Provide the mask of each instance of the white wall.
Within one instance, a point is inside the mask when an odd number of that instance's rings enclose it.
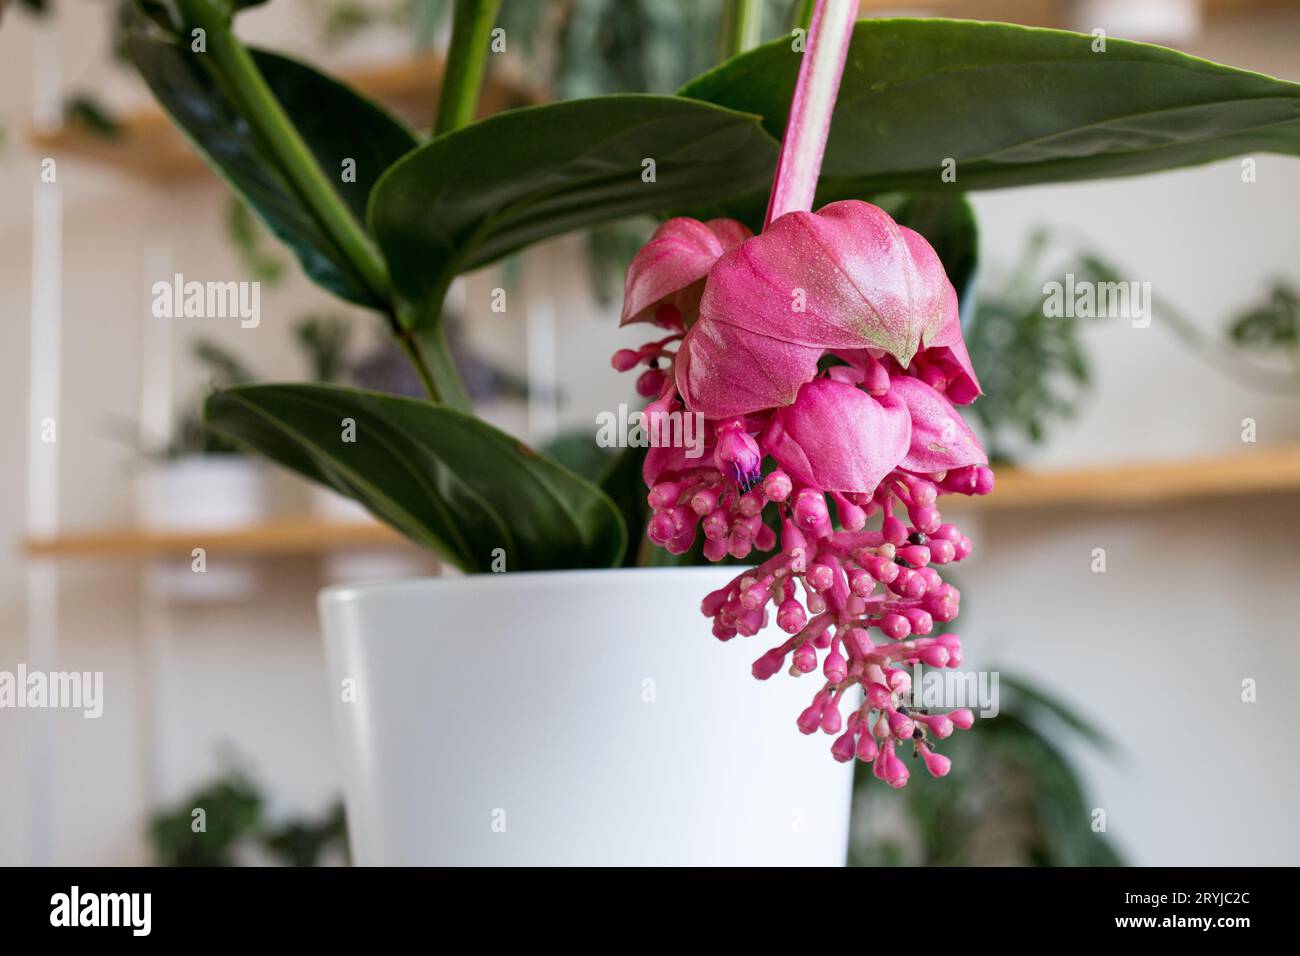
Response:
[[[979,557],[961,575],[970,661],[1031,675],[1054,687],[1123,741],[1131,756],[1125,764],[1089,762],[1097,797],[1121,846],[1139,863],[1295,863],[1300,826],[1285,810],[1300,747],[1283,712],[1282,674],[1299,662],[1284,589],[1296,580],[1297,500],[1283,496],[1121,511],[990,515],[974,528]],[[174,798],[213,771],[215,743],[228,738],[251,757],[279,813],[320,811],[338,788],[311,598],[320,576],[310,560],[266,564],[257,594],[239,606],[175,609],[161,674],[157,740],[147,710],[138,568],[123,562],[71,562],[63,565],[61,669],[105,670],[108,702],[99,722],[55,712],[57,743],[54,862],[97,864],[146,862],[139,826],[148,800]],[[106,432],[107,417],[137,415],[145,248],[168,243],[178,271],[214,278],[239,277],[221,228],[226,199],[213,181],[172,189],[167,193],[69,161],[59,167],[66,199],[61,504],[67,526],[91,528],[128,520],[133,456]],[[1088,235],[1137,280],[1148,280],[1210,331],[1279,272],[1300,280],[1292,226],[1300,217],[1300,161],[1261,156],[1257,184],[1242,185],[1235,162],[1136,180],[980,194],[983,260],[1011,264],[1028,229],[1047,222]],[[1040,458],[1046,463],[1169,457],[1205,451],[1241,451],[1240,420],[1256,417],[1262,443],[1300,439],[1296,403],[1248,392],[1208,368],[1158,328],[1135,330],[1117,321],[1089,331],[1098,379],[1080,420],[1061,427]],[[23,561],[17,547],[24,521],[31,188],[39,159],[21,141],[31,96],[33,30],[11,12],[0,34],[0,107],[10,136],[0,159],[0,420],[6,464],[0,475],[0,633],[0,670],[24,660]],[[576,238],[539,249],[508,317],[486,312],[489,279],[471,282],[466,299],[481,346],[519,368],[525,359],[520,314],[531,296],[556,297],[565,423],[593,428],[595,412],[632,399],[631,381],[608,370],[609,353],[637,339],[590,303]],[[297,375],[282,321],[329,300],[300,280],[265,295],[259,330],[214,330],[271,373]],[[0,864],[25,861],[22,714],[0,710]],[[1300,79],[1294,19],[1248,35],[1224,31],[1196,52]],[[107,78],[101,25],[80,11],[63,26],[63,56],[70,79]],[[290,4],[280,2],[256,15],[261,41],[303,47]],[[1242,677],[1260,681],[1259,704],[1239,703]],[[1107,574],[1089,571],[1092,548],[1108,548]],[[177,395],[187,394],[196,372],[181,361]],[[109,90],[130,90],[128,80],[103,81]]]

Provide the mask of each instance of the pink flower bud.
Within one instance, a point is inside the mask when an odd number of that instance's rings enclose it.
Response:
[[[866,699],[868,706],[872,709],[881,709],[891,705],[891,691],[882,684],[873,681],[867,685],[866,692]]]
[[[654,485],[647,497],[647,502],[653,510],[658,511],[670,508],[676,505],[683,489],[681,484],[674,482],[664,482]]]
[[[869,763],[876,759],[878,753],[878,749],[875,740],[869,734],[863,733],[859,739],[856,751],[856,755],[857,759],[865,763]]]
[[[718,470],[747,488],[761,474],[761,462],[762,456],[757,443],[744,429],[743,423],[738,420],[734,420],[719,427],[716,434],[717,440],[714,456],[714,463]]]
[[[706,534],[706,538],[703,548],[703,552],[706,559],[712,562],[717,562],[722,560],[728,556],[728,542],[726,537],[716,539],[708,538]]]
[[[767,680],[779,671],[784,664],[785,653],[779,648],[773,648],[764,654],[754,662],[751,668],[752,676],[759,680]]]
[[[879,625],[881,631],[888,637],[895,640],[901,640],[911,635],[911,626],[909,620],[902,614],[891,612],[883,616]]]
[[[896,710],[891,710],[888,717],[890,730],[893,736],[903,740],[911,738],[916,725],[912,719]]]
[[[663,546],[677,534],[677,528],[671,516],[665,512],[658,512],[650,521],[647,527],[647,535],[654,544]]]
[[[908,608],[903,613],[910,626],[911,634],[922,636],[930,634],[933,629],[933,617],[927,612],[919,608]]]
[[[838,734],[842,726],[842,720],[841,715],[837,707],[831,705],[824,710],[820,726],[821,730],[827,734]]]
[[[807,623],[806,611],[796,598],[786,598],[780,605],[777,612],[777,623],[780,628],[787,633],[793,634],[799,632]]]
[[[956,556],[956,546],[950,541],[940,538],[932,538],[928,546],[931,563],[942,565],[952,562]]]
[[[848,531],[858,531],[865,526],[867,518],[864,510],[851,502],[838,492],[833,492],[832,497],[835,503],[841,526]]]
[[[882,523],[881,531],[886,541],[897,546],[901,546],[906,542],[908,534],[906,526],[903,522],[891,514]]]
[[[909,518],[915,528],[927,534],[939,527],[942,520],[939,511],[932,506],[914,506],[908,508]]]
[[[935,667],[944,667],[948,664],[950,657],[949,651],[943,647],[938,645],[931,645],[920,650],[917,656],[924,664]]]
[[[702,517],[711,513],[718,508],[718,496],[715,490],[704,488],[695,493],[690,500],[690,506],[695,513]]]
[[[652,368],[642,373],[637,379],[635,387],[638,395],[647,398],[661,394],[668,379],[662,369]]]
[[[970,729],[974,722],[974,714],[969,708],[962,708],[950,712],[947,716],[952,724],[963,730]]]
[[[931,552],[929,547],[921,545],[909,545],[899,549],[898,554],[902,559],[917,567],[921,567],[929,564],[931,557]]]
[[[842,763],[853,760],[855,752],[855,735],[851,730],[838,737],[832,746],[831,752],[835,760]]]
[[[747,532],[739,533],[733,531],[728,538],[728,553],[734,558],[741,560],[747,557],[750,553],[752,549],[752,541]]]
[[[845,679],[847,675],[847,662],[838,649],[832,648],[827,655],[823,665],[823,673],[827,680],[837,684]]]
[[[766,497],[773,502],[780,503],[788,499],[793,490],[792,481],[786,473],[778,469],[773,471],[764,479],[763,490]]]
[[[801,489],[795,497],[794,516],[796,523],[803,531],[816,533],[821,527],[829,523],[829,513],[822,493],[811,489]]]
[[[633,368],[641,362],[641,355],[637,350],[623,348],[616,351],[611,358],[611,364],[614,369],[619,372],[625,372]]]
[[[951,761],[946,757],[933,752],[923,744],[917,744],[916,748],[920,753],[928,771],[934,778],[940,778],[948,774],[951,768]]]
[[[821,592],[829,590],[834,585],[834,573],[831,567],[825,564],[816,563],[810,566],[806,576],[807,583],[815,590]]]

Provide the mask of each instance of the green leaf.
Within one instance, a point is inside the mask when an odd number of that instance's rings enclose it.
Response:
[[[286,384],[241,386],[218,392],[206,401],[208,427],[288,468],[349,495],[416,542],[439,552],[467,572],[492,570],[494,549],[504,549],[506,569],[513,571],[617,566],[627,538],[618,510],[599,489],[501,431],[463,412],[428,402],[329,385]],[[355,421],[355,441],[344,441],[345,419]]]
[[[1115,753],[1115,744],[1106,734],[1059,699],[1024,680],[1003,674],[1003,680],[1016,696],[1020,711],[1028,714],[1045,713],[1071,730],[1102,753]]]
[[[667,550],[649,544],[643,537],[650,511],[647,501],[647,491],[642,475],[646,452],[645,448],[627,447],[608,462],[596,479],[597,483],[619,510],[629,536],[629,544],[622,563],[626,567],[637,567],[645,556],[647,563],[654,565],[654,551],[668,556]],[[647,547],[653,547],[653,552],[647,551]]]
[[[443,291],[455,274],[481,266],[528,244],[568,231],[637,214],[654,213],[752,192],[769,184],[778,146],[755,117],[673,96],[619,95],[568,101],[506,112],[436,138],[394,165],[377,184],[370,206],[370,225],[388,262],[394,286],[416,308],[407,319],[415,328],[436,325]],[[654,160],[654,182],[643,181],[644,161]]]
[[[264,4],[268,0],[136,0],[136,5],[143,14],[171,34],[178,34],[183,32],[186,19],[183,7],[196,2],[209,4],[215,9],[223,12],[225,20],[230,21],[240,10]]]
[[[960,20],[874,19],[859,22],[854,32],[824,160],[818,203],[903,188],[941,188],[941,165],[946,157],[956,159],[956,188],[969,190],[1136,174],[1206,162],[1249,152],[1300,153],[1300,86],[1210,62],[1149,44],[1107,39],[1105,52],[1094,52],[1092,35]],[[785,38],[741,55],[688,83],[681,94],[758,115],[773,137],[782,134],[800,58]]]
[[[187,47],[137,34],[127,38],[128,53],[161,104],[212,168],[225,178],[270,229],[294,251],[308,275],[331,292],[351,302],[382,309],[388,306],[366,291],[344,257],[275,170],[275,166],[233,104]],[[268,85],[293,120],[316,161],[358,220],[363,221],[371,190],[382,172],[418,144],[412,133],[380,107],[336,81],[294,60],[260,50],[252,54]],[[355,160],[356,182],[342,182],[343,160]]]

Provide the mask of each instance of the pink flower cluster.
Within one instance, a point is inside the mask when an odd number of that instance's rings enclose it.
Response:
[[[753,675],[763,681],[787,666],[793,676],[821,671],[823,679],[796,723],[802,732],[834,734],[833,757],[872,763],[875,775],[895,787],[905,786],[910,772],[895,750],[907,740],[934,776],[947,774],[950,763],[933,745],[973,721],[969,709],[942,714],[907,707],[911,664],[954,668],[962,662],[961,639],[934,627],[955,619],[961,596],[939,570],[970,555],[971,543],[936,507],[943,493],[987,494],[994,484],[985,453],[954,408],[981,393],[960,333],[956,294],[926,239],[866,202],[847,201],[780,216],[756,237],[734,220],[669,219],[633,260],[627,275],[623,323],[649,322],[669,333],[639,349],[619,350],[612,364],[622,372],[645,366],[637,384],[650,416],[697,412],[706,420],[706,456],[690,459],[683,448],[653,447],[643,472],[653,513],[646,532],[653,542],[678,555],[692,549],[699,537],[710,561],[775,552],[702,601],[718,640],[757,635],[773,616],[787,638],[754,661]]]

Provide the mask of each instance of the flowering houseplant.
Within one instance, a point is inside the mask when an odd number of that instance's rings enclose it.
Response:
[[[872,761],[878,776],[897,787],[908,778],[894,747],[908,738],[935,775],[948,766],[930,745],[971,716],[914,714],[899,706],[907,661],[956,666],[960,642],[930,629],[955,615],[959,596],[934,568],[967,555],[971,543],[934,508],[939,492],[987,493],[993,482],[982,450],[953,407],[975,399],[980,385],[963,347],[958,309],[968,281],[974,224],[960,190],[1139,173],[1260,150],[1296,152],[1300,87],[1145,45],[1014,26],[938,20],[854,21],[855,2],[828,0],[792,36],[738,55],[669,96],[630,95],[569,100],[471,121],[497,3],[458,1],[433,137],[427,141],[339,82],[293,60],[244,48],[231,27],[241,0],[141,0],[154,27],[129,41],[131,55],[160,102],[322,287],[379,315],[422,377],[427,402],[313,384],[229,388],[208,402],[209,425],[231,439],[359,500],[379,517],[468,572],[493,570],[499,553],[510,571],[618,566],[634,553],[638,508],[610,482],[588,482],[473,416],[442,334],[442,305],[453,277],[549,236],[636,214],[660,214],[666,221],[630,266],[623,320],[661,325],[664,336],[615,355],[617,369],[649,365],[638,381],[651,417],[684,409],[708,420],[709,455],[701,463],[672,448],[651,448],[642,468],[652,510],[644,535],[671,552],[746,559],[752,550],[776,552],[703,601],[718,638],[761,631],[770,606],[788,639],[759,658],[754,676],[769,677],[784,664],[825,674],[798,726],[835,734],[834,756]],[[865,704],[843,719],[839,706],[860,684]],[[367,441],[340,443],[340,422],[353,421]],[[902,189],[910,195],[886,212],[883,194]]]

